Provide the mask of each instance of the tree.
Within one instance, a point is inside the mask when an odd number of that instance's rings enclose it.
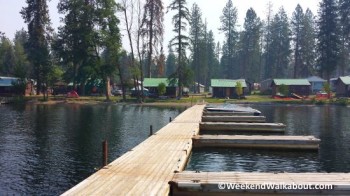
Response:
[[[260,44],[261,30],[262,24],[260,20],[257,16],[255,11],[251,8],[247,11],[244,25],[244,29],[241,35],[240,53],[241,63],[241,69],[242,77],[250,81],[259,81],[260,77],[259,69],[260,67]]]
[[[14,68],[16,63],[15,57],[15,53],[14,48],[12,43],[7,37],[3,36],[0,39],[0,74],[2,74],[8,76],[13,76],[14,72]]]
[[[147,68],[147,77],[151,78],[151,67],[153,60],[153,55],[154,47],[157,47],[158,44],[161,45],[163,41],[163,37],[164,29],[163,24],[164,18],[163,5],[162,0],[146,0],[146,4],[144,6],[144,15],[143,20],[144,30],[148,38],[148,47]]]
[[[188,40],[190,39],[183,33],[186,31],[187,23],[189,20],[190,15],[189,12],[188,8],[186,6],[186,0],[173,0],[171,4],[170,4],[168,8],[177,12],[173,17],[172,21],[174,25],[174,30],[177,34],[171,41],[171,45],[176,47],[176,48],[178,55],[177,60],[178,60],[177,64],[178,64],[177,70],[178,82],[179,92],[179,96],[177,97],[181,98],[182,96],[182,92],[184,83],[186,80],[186,66],[185,68],[186,60],[186,48],[189,44]]]
[[[44,100],[46,100],[48,95],[47,93],[48,81],[49,74],[51,70],[50,55],[50,47],[49,49],[50,41],[50,35],[52,31],[50,25],[50,21],[48,9],[47,2],[46,0],[26,0],[27,6],[23,8],[20,12],[24,20],[28,25],[28,33],[29,37],[26,46],[28,53],[28,59],[33,65],[34,73],[37,84],[37,94],[39,94],[41,90],[43,90]]]
[[[272,71],[273,67],[271,66],[273,62],[272,61],[274,60],[271,54],[272,52],[273,47],[271,47],[272,37],[271,39],[272,31],[272,27],[273,15],[272,8],[273,6],[270,0],[267,5],[267,15],[264,28],[264,72],[264,78],[272,78]]]
[[[113,75],[117,68],[120,73],[120,64],[118,63],[121,47],[121,41],[119,27],[118,28],[119,21],[115,14],[117,10],[117,5],[114,0],[104,0],[102,1],[98,1],[99,3],[97,12],[99,21],[101,40],[101,45],[105,50],[106,60],[100,70],[101,75],[105,82],[106,98],[109,102],[110,98],[110,79]],[[123,81],[122,74],[120,74],[120,79],[122,83],[123,97],[124,101],[126,99],[125,94],[125,85]]]
[[[169,47],[169,51],[168,55],[166,59],[166,76],[168,77],[175,72],[176,68],[176,57],[171,47]]]
[[[243,89],[242,84],[239,80],[236,84],[235,89],[236,93],[238,97],[239,100],[243,94]]]
[[[219,78],[220,75],[219,70],[220,72],[219,61],[219,56],[217,56],[216,51],[216,47],[215,40],[214,36],[213,31],[210,30],[208,34],[207,47],[208,68],[208,72],[207,76],[206,86],[210,85],[210,79],[215,78]]]
[[[204,57],[205,56],[200,56],[200,45],[203,38],[203,30],[202,15],[201,11],[199,7],[195,2],[192,7],[190,19],[190,48],[192,55],[192,67],[195,73],[195,80],[198,84],[199,86],[200,80],[200,72],[201,74],[200,65],[200,59]],[[195,93],[197,92],[197,88],[195,88]]]
[[[233,5],[232,0],[228,0],[227,4],[226,5],[223,10],[223,14],[220,18],[220,20],[222,24],[220,30],[225,33],[226,43],[226,52],[227,52],[225,57],[226,59],[225,63],[223,63],[223,67],[225,68],[225,72],[227,73],[227,77],[232,78],[234,77],[234,60],[235,50],[237,39],[238,34],[236,30],[237,16],[237,10]]]
[[[313,14],[310,9],[307,9],[304,15],[302,29],[302,34],[300,40],[300,50],[302,62],[302,66],[303,66],[300,71],[300,76],[302,77],[306,77],[311,75],[314,74],[315,70],[316,48],[316,29],[315,18]]]
[[[301,74],[301,70],[303,66],[301,51],[302,50],[301,45],[302,34],[304,22],[304,15],[302,7],[298,4],[293,13],[292,22],[291,21],[292,36],[294,37],[292,37],[294,44],[294,69],[293,76],[294,78],[298,78]]]
[[[339,18],[337,12],[337,7],[336,0],[323,0],[320,4],[319,12],[319,16],[318,27],[319,28],[318,35],[317,50],[318,48],[318,69],[324,76],[327,80],[329,82],[332,74],[336,69],[339,62],[339,25],[338,27]]]
[[[344,0],[339,0],[339,10],[340,18],[341,38],[341,60],[339,68],[340,69],[339,74],[341,75],[345,75],[347,71],[348,73],[349,71],[350,55],[350,1]]]
[[[161,96],[165,94],[166,90],[166,85],[163,83],[161,83],[159,84],[157,90],[158,88],[158,94]]]
[[[13,73],[15,77],[17,77],[23,80],[23,81],[28,77],[30,76],[30,71],[31,69],[30,64],[28,60],[27,54],[25,50],[25,45],[28,39],[28,36],[26,32],[22,29],[21,31],[17,31],[15,35],[14,44],[14,52],[15,60],[14,73]]]
[[[270,59],[271,67],[271,78],[286,77],[288,74],[289,58],[291,53],[290,46],[290,36],[289,21],[286,13],[282,6],[279,11],[275,16],[271,24],[272,31],[271,32],[271,43],[270,52],[270,57],[273,59]]]

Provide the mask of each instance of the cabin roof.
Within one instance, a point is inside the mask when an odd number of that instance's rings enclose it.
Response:
[[[161,83],[163,83],[168,87],[176,87],[177,85],[177,81],[175,85],[170,85],[170,83],[168,79],[169,78],[144,78],[143,86],[146,87],[159,87],[157,86]]]
[[[282,85],[293,86],[307,86],[311,85],[309,81],[306,79],[274,79],[273,82],[276,86]]]
[[[246,81],[243,79],[236,80],[224,79],[212,79],[211,82],[211,87],[236,87],[237,83],[237,82],[241,82],[243,88],[246,88],[247,86]]]
[[[13,86],[12,85],[12,83],[17,81],[18,79],[19,78],[11,77],[4,77],[0,76],[0,86],[5,87]]]
[[[310,82],[325,82],[327,81],[317,76],[311,76],[306,79]]]
[[[345,76],[343,77],[339,77],[339,81],[340,80],[346,85],[350,85],[350,76]]]

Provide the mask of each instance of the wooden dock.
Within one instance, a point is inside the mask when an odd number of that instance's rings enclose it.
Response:
[[[131,150],[66,192],[62,195],[153,195],[168,195],[170,190],[168,183],[174,176],[175,172],[182,171],[185,167],[192,148],[192,137],[198,133],[204,105],[197,105],[190,108],[181,114],[170,123],[161,129],[152,136]]]
[[[266,117],[264,116],[203,116],[202,118],[202,122],[243,122],[258,123],[262,123],[266,122]]]
[[[350,195],[350,173],[257,173],[225,172],[182,172],[176,174],[170,183],[172,192],[171,195],[191,196],[202,195],[208,196],[215,195],[230,195],[234,194],[243,195],[274,195],[278,194],[283,195],[294,195],[298,194],[307,195]],[[250,186],[250,188],[240,188],[242,189],[232,188],[236,185]],[[303,188],[311,184],[311,188],[301,189],[293,188],[298,186]],[[252,188],[252,186],[259,187],[257,188]],[[268,184],[270,187],[266,188]],[[272,189],[271,186],[275,186]],[[321,190],[318,188],[324,188]]]
[[[219,147],[242,148],[247,148],[251,149],[252,148],[257,149],[255,148],[271,149],[280,150],[284,149],[303,150],[318,150],[319,146],[320,140],[315,138],[314,136],[260,136],[252,135],[254,136],[236,135],[201,135],[193,137],[193,147]]]
[[[204,123],[200,123],[200,130],[207,131],[237,131],[258,132],[273,132],[284,133],[287,126],[281,123],[245,123],[225,122],[202,122]]]

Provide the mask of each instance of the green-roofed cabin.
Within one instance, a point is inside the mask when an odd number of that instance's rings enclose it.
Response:
[[[272,90],[272,96],[276,96],[278,92],[279,94],[278,88],[282,85],[288,86],[288,88],[289,94],[284,96],[287,96],[294,93],[295,94],[301,96],[309,96],[311,93],[311,86],[310,82],[306,79],[273,79],[271,84]]]
[[[159,96],[158,90],[158,86],[160,83],[164,83],[166,86],[166,91],[164,95],[172,98],[175,98],[177,95],[178,93],[177,82],[176,80],[173,84],[167,79],[169,78],[144,78],[143,85],[145,89],[146,87],[149,91],[149,94],[153,96]]]
[[[236,80],[224,79],[212,79],[211,82],[212,93],[212,97],[217,98],[238,98],[238,96],[236,92],[236,87],[238,82],[240,82],[243,88],[243,95],[241,96],[244,96],[244,92],[245,92],[247,88],[247,84],[245,80],[243,79]]]
[[[336,96],[339,97],[350,97],[350,76],[346,76],[344,77],[339,77],[336,82]]]

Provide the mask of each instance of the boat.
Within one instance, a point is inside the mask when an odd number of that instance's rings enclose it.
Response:
[[[262,113],[258,110],[254,109],[250,107],[246,107],[240,106],[236,104],[225,104],[221,105],[210,105],[206,107],[206,110],[212,112],[226,112],[231,113],[229,112],[238,113],[251,113],[255,115],[256,116],[258,116]]]

